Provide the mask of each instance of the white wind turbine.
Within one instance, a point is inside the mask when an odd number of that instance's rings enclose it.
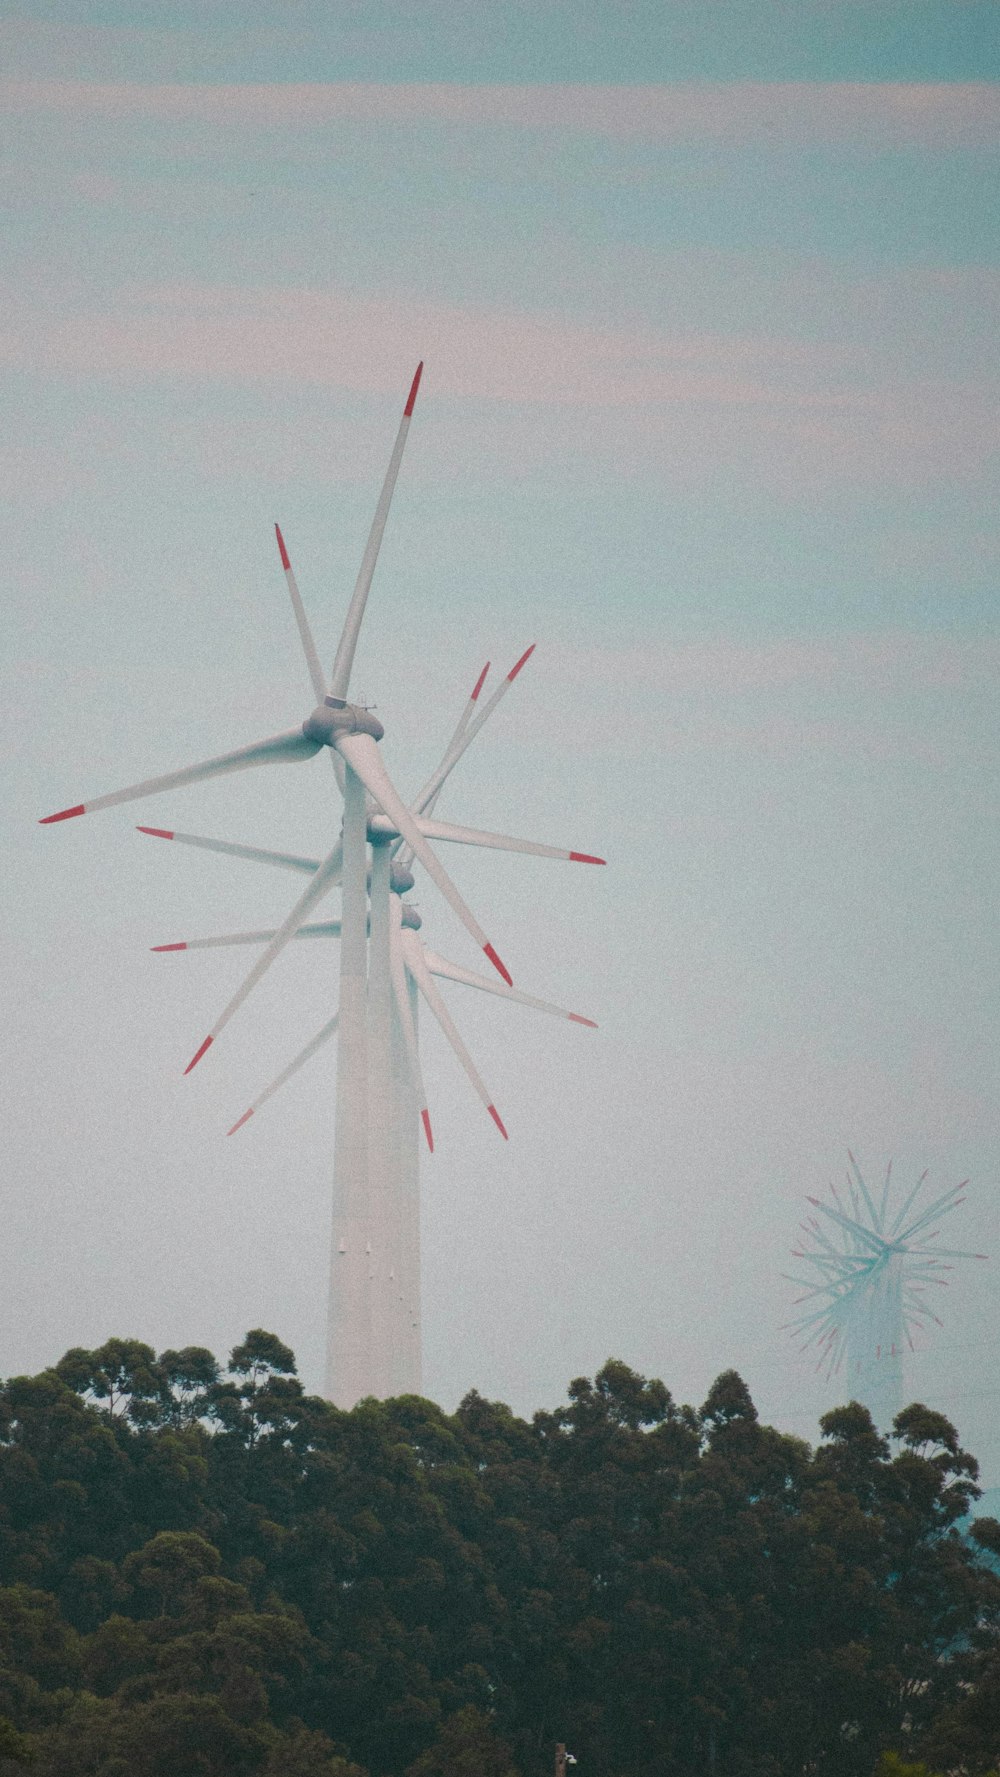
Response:
[[[328,691],[280,530],[278,544],[318,706],[300,727],[182,769],[80,803],[45,818],[44,825],[262,764],[295,762],[328,748],[345,799],[342,835],[323,860],[294,860],[271,853],[269,860],[307,869],[307,887],[186,1067],[190,1073],[322,897],[338,882],[342,884],[341,969],[334,1174],[340,1236],[335,1242],[331,1294],[334,1307],[328,1351],[328,1393],[348,1404],[365,1392],[372,1373],[369,1263],[364,1232],[369,1225],[370,1071],[374,1061],[376,1080],[385,1072],[384,1020],[373,1019],[378,1039],[369,1045],[367,958],[367,838],[373,838],[373,989],[387,951],[382,936],[390,851],[403,845],[422,865],[508,986],[511,975],[427,843],[428,837],[520,850],[535,850],[530,844],[431,821],[432,806],[449,770],[528,657],[520,661],[482,712],[465,714],[447,756],[411,811],[403,804],[382,765],[377,745],[385,730],[367,710],[346,701],[354,655],[422,371],[422,364],[414,376],[338,648]],[[405,1067],[412,1075],[415,1037],[406,1045],[406,1017],[399,1006],[390,1048],[407,1051]],[[252,850],[188,836],[190,842],[248,857]],[[414,1027],[412,977],[407,977],[411,1033]],[[384,1132],[383,1149],[399,1139]],[[584,854],[557,854],[597,863]],[[388,1064],[400,1073],[399,1054]],[[369,795],[382,816],[369,808]]]
[[[792,1255],[806,1262],[811,1275],[789,1279],[807,1287],[797,1302],[805,1311],[789,1324],[806,1349],[812,1345],[818,1352],[817,1368],[829,1378],[842,1372],[849,1395],[867,1405],[877,1425],[887,1431],[903,1405],[903,1346],[913,1350],[912,1330],[925,1328],[928,1320],[942,1324],[925,1298],[933,1287],[945,1287],[955,1259],[983,1259],[985,1255],[937,1246],[940,1219],[964,1202],[965,1180],[928,1204],[919,1204],[927,1176],[923,1173],[896,1211],[891,1202],[891,1160],[877,1202],[850,1152],[846,1205],[831,1184],[832,1204],[808,1198],[823,1220],[813,1215],[800,1225],[804,1243]]]
[[[507,1131],[433,980],[437,975],[594,1028],[593,1021],[475,973],[426,950],[418,936],[420,916],[400,898],[413,884],[408,847],[390,862],[390,852],[401,840],[384,816],[369,815],[368,836],[371,843],[368,994],[368,1214],[363,1243],[368,1263],[369,1384],[366,1393],[415,1392],[420,1388],[418,1108],[429,1148],[434,1148],[417,1044],[416,996],[423,997],[504,1139]],[[476,707],[488,668],[482,672],[436,773],[412,806],[412,812],[435,801],[447,776],[524,665],[528,649],[480,712]],[[461,843],[587,863],[602,863],[592,855],[420,818],[420,827]],[[316,860],[168,830],[142,827],[139,831],[252,861],[308,873],[316,871]],[[233,1135],[338,1032],[339,1019],[336,1013],[253,1102],[228,1132]],[[156,951],[168,952],[270,942],[274,930],[254,930],[155,946]],[[300,926],[295,938],[341,937],[342,921],[336,919]],[[347,1237],[335,1231],[335,1252]]]

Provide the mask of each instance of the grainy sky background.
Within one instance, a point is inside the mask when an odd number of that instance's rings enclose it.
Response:
[[[484,659],[503,672],[532,640],[538,653],[447,793],[442,814],[607,855],[606,872],[449,852],[447,862],[524,987],[600,1019],[593,1034],[453,989],[450,1001],[512,1134],[505,1148],[432,1029],[424,1050],[439,1151],[424,1168],[426,1391],[450,1407],[471,1385],[529,1412],[614,1353],[697,1403],[721,1367],[740,1366],[766,1416],[808,1437],[831,1394],[780,1330],[795,1292],[781,1278],[804,1197],[841,1173],[848,1144],[868,1171],[974,1180],[954,1241],[997,1255],[942,1289],[944,1327],[908,1363],[908,1392],[950,1412],[998,1480],[997,629],[998,14],[993,0],[458,3],[164,4],[144,30],[133,6],[15,5],[0,30],[3,238],[4,758],[10,981],[2,1030],[6,1152],[0,1374],[35,1368],[115,1332],[227,1350],[251,1324],[271,1326],[295,1346],[309,1387],[321,1379],[333,1122],[331,1050],[230,1141],[232,1120],[330,1013],[337,959],[316,945],[286,956],[190,1080],[181,1068],[246,969],[247,953],[152,957],[153,943],[280,919],[293,879],[141,838],[139,820],[313,854],[326,850],[338,815],[326,766],[254,773],[52,828],[34,822],[52,809],[296,724],[312,703],[270,531],[281,520],[324,656],[331,655],[413,365],[427,366],[353,683],[386,721],[385,758],[404,789],[424,779]],[[424,884],[418,897],[434,947],[471,962],[469,943]]]

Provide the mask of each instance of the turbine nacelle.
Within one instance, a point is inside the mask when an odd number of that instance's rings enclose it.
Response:
[[[398,864],[394,859],[390,865],[390,877],[389,886],[392,893],[401,896],[413,889],[415,885],[415,879],[411,871],[406,865]],[[366,884],[370,895],[372,884],[372,873],[369,869],[366,874]]]
[[[390,871],[390,891],[397,895],[402,895],[412,890],[415,885],[415,879],[412,872],[407,866],[400,864],[393,860]]]
[[[336,747],[339,740],[351,735],[366,734],[379,742],[384,736],[384,727],[372,713],[361,706],[350,704],[341,699],[327,696],[302,725],[302,731],[306,738],[322,745]]]

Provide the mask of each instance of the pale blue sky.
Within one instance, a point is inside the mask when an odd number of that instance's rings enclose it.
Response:
[[[527,1411],[614,1352],[692,1399],[736,1361],[768,1414],[808,1436],[828,1397],[778,1332],[792,1294],[779,1278],[804,1193],[821,1190],[851,1144],[865,1165],[974,1177],[961,1243],[996,1252],[996,845],[998,148],[997,14],[992,3],[404,5],[161,8],[150,32],[124,6],[18,6],[3,25],[3,472],[9,585],[4,683],[14,993],[7,1027],[11,1174],[0,1374],[118,1331],[225,1347],[258,1322],[292,1340],[315,1386],[322,1341],[333,1091],[321,1060],[236,1139],[220,1133],[328,1014],[335,959],[287,958],[191,1081],[179,1071],[243,972],[239,957],[152,958],[149,944],[280,916],[286,884],[139,839],[134,820],[318,851],[333,819],[326,774],[256,774],[55,829],[33,825],[48,810],[300,721],[310,702],[269,526],[281,519],[325,655],[332,648],[413,364],[427,368],[363,641],[355,687],[380,705],[388,761],[405,787],[422,780],[484,658],[503,671],[533,639],[538,653],[448,799],[454,817],[604,854],[607,872],[450,858],[524,987],[599,1018],[595,1037],[451,997],[512,1134],[505,1151],[431,1032],[426,1047],[440,1149],[425,1171],[427,1392],[450,1404],[472,1384]],[[935,1342],[913,1362],[911,1390],[947,1408],[996,1471],[996,1265],[955,1280]],[[436,948],[469,959],[427,887],[419,898]]]

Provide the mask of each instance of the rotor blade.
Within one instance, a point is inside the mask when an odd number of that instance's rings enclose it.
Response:
[[[276,1093],[334,1034],[338,1025],[339,1014],[335,1014],[332,1018],[270,1085],[265,1088],[248,1109],[226,1133],[231,1136],[250,1119],[265,1101]]]
[[[389,817],[467,929],[508,985],[512,985],[511,977],[490,942],[418,829],[414,819],[395,790],[382,764],[377,745],[371,735],[355,733],[337,738],[335,743],[370,793]]]
[[[317,870],[301,896],[211,1030],[184,1071],[189,1074],[224,1027],[305,920],[309,911],[333,885],[342,868],[343,844],[339,838],[333,849]]]
[[[453,734],[445,750],[445,758],[457,746],[476,711],[478,700],[489,671],[491,662],[487,662],[483,668],[472,691]],[[439,789],[426,807],[425,812],[428,816],[432,814],[434,805],[440,793]]]
[[[178,832],[139,825],[136,830],[141,833],[223,854],[274,865],[311,875],[319,868],[320,860],[306,858]]]
[[[318,704],[322,704],[326,693],[322,669],[315,643],[280,528],[275,522],[275,530],[282,566],[284,570],[294,612],[309,670],[312,686]],[[331,750],[330,755],[338,785],[342,794],[344,789],[343,774],[343,763],[337,754]]]
[[[581,1015],[566,1011],[562,1008],[475,973],[443,959],[428,948],[423,947],[424,960],[431,974],[440,976],[516,1002],[525,1006],[593,1028],[598,1028],[596,1022]]]
[[[355,652],[368,594],[374,573],[423,368],[422,360],[415,373],[380,496],[357,580],[334,661],[329,694],[335,699],[346,699]]]
[[[487,662],[481,671],[460,718],[442,756],[442,760],[446,759],[456,747],[464,734],[475,712],[479,696],[488,674],[491,662]],[[401,866],[408,868],[412,861],[412,852],[401,840],[394,848],[394,854]],[[424,812],[430,816],[439,797],[442,788],[440,784],[426,803]]]
[[[927,1169],[922,1173],[906,1198],[893,1223],[892,1227],[889,1231],[889,1237],[893,1238],[922,1187],[928,1175]]]
[[[151,947],[154,952],[177,952],[205,948],[233,946],[271,941],[276,936],[277,928],[237,933],[164,944]],[[335,920],[322,923],[302,926],[293,934],[296,940],[309,937],[341,936],[341,921]]]
[[[887,1166],[880,1204],[879,1217],[879,1225],[884,1229],[886,1215],[888,1206],[890,1186],[891,1182],[893,1161],[890,1156]]]
[[[975,1259],[982,1260],[987,1259],[988,1255],[974,1252],[955,1249],[935,1248],[932,1255],[935,1259],[940,1258]]]
[[[422,814],[438,792],[458,761],[481,729],[523,668],[534,651],[534,643],[522,655],[492,695],[466,726],[460,738],[445,755],[435,772],[422,789],[412,805],[414,814]]]
[[[48,824],[228,773],[269,763],[293,762],[313,756],[323,744],[306,737],[299,728],[189,767],[109,793],[42,818],[40,824]]]
[[[606,860],[589,854],[557,848],[534,842],[459,825],[436,821],[420,815],[417,825],[425,838],[485,848],[598,865],[604,865]]]
[[[858,1185],[862,1193],[870,1214],[874,1231],[881,1235],[882,1225],[866,1182],[852,1152],[848,1149],[848,1157]]]
[[[482,1100],[504,1139],[508,1139],[507,1132],[488,1091],[476,1068],[456,1028],[425,964],[419,942],[414,943],[415,934],[403,929],[401,934],[404,958],[409,971],[465,1070],[475,1090]]]
[[[420,1114],[429,1150],[433,1153],[434,1145],[425,1086],[423,1080],[417,1037],[407,986],[402,942],[401,905],[399,897],[393,894],[390,904],[390,975],[397,1014],[403,1037],[413,1088],[421,1109]]]
[[[276,522],[274,526],[282,566],[284,571],[293,609],[309,671],[312,687],[318,703],[322,703],[327,692],[321,664],[280,527]]]
[[[422,789],[412,805],[412,812],[419,815],[425,813],[434,806],[446,779],[521,670],[534,650],[534,643],[524,653],[483,707],[472,717],[460,724],[452,743],[446,751],[435,772]],[[412,849],[400,841],[394,850],[400,861],[407,866],[412,862]],[[488,669],[484,669],[469,703],[478,702],[478,694]]]

